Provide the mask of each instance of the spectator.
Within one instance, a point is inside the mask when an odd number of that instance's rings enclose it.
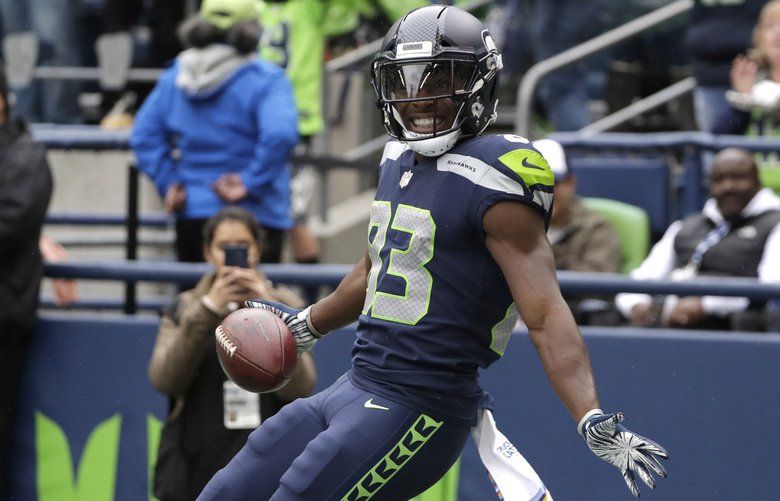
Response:
[[[202,228],[206,219],[228,205],[238,205],[253,213],[268,235],[264,262],[279,262],[283,233],[291,227],[288,161],[297,139],[296,110],[290,85],[280,69],[256,57],[259,32],[257,4],[254,0],[205,0],[198,14],[181,25],[180,34],[187,49],[178,56],[173,66],[165,72],[137,114],[130,143],[137,157],[139,168],[152,178],[164,200],[165,209],[176,215],[176,251],[180,261],[202,261]]]
[[[542,139],[532,143],[547,160],[555,176],[555,199],[548,236],[552,244],[557,270],[592,272],[619,272],[621,264],[621,254],[619,237],[611,224],[593,210],[588,208],[576,193],[576,176],[568,169],[564,150],[558,142],[551,139]]]
[[[61,81],[32,82],[30,68],[38,65],[75,67],[81,64],[75,12],[78,6],[77,0],[0,0],[0,19],[2,23],[4,58],[9,67],[22,70],[9,73],[16,101],[15,108],[18,114],[30,122],[79,123],[81,119],[78,105],[79,83],[65,80]]]
[[[536,0],[534,12],[535,21],[532,27],[532,37],[536,61],[542,61],[573,47],[605,31],[612,24],[617,2],[598,0],[590,3],[586,9],[581,8],[583,3],[575,0]],[[550,74],[540,82],[539,97],[546,116],[556,131],[573,131],[583,128],[592,121],[587,108],[588,95],[586,83],[586,76],[593,68],[586,59],[562,68]]]
[[[154,387],[169,397],[169,414],[162,434],[154,480],[154,494],[162,501],[193,500],[207,482],[244,444],[250,432],[263,421],[273,415],[286,403],[309,394],[314,387],[316,378],[313,360],[309,354],[304,354],[299,360],[291,381],[277,392],[260,395],[243,391],[227,379],[219,364],[214,347],[214,331],[221,321],[244,300],[257,298],[301,304],[301,300],[286,290],[274,288],[256,267],[261,253],[261,231],[250,212],[236,207],[222,209],[204,225],[204,255],[216,269],[202,278],[194,289],[181,293],[163,315],[149,368],[149,375]],[[225,265],[225,248],[229,244],[244,244],[248,246],[248,269]]]
[[[149,63],[156,67],[162,67],[171,59],[175,57],[182,48],[180,42],[175,35],[177,26],[182,20],[185,14],[185,0],[153,0],[145,2],[149,5],[148,16],[151,34],[149,55],[151,59]],[[144,0],[104,0],[104,14],[105,32],[109,34],[122,33],[130,34],[132,27],[137,21],[143,10]]]
[[[426,0],[405,0],[393,2],[381,1],[376,5],[370,2],[350,0],[288,0],[284,1],[268,1],[261,3],[260,21],[264,29],[260,44],[262,57],[281,66],[293,85],[298,115],[301,140],[299,147],[301,153],[310,153],[314,137],[324,129],[322,113],[322,87],[325,44],[327,38],[355,30],[361,14],[370,17],[381,17],[378,8],[393,21],[412,8],[426,4]],[[318,263],[320,258],[320,243],[307,223],[313,193],[316,183],[316,175],[312,166],[295,164],[291,183],[293,227],[288,233],[295,261],[301,263]],[[316,300],[316,291],[307,291],[311,301]]]
[[[44,148],[32,140],[23,122],[12,115],[8,102],[8,90],[4,75],[0,71],[0,499],[7,499],[6,492],[8,488],[6,478],[9,462],[7,447],[12,431],[12,421],[21,373],[29,340],[34,333],[40,283],[43,273],[43,265],[38,244],[41,231],[52,190],[52,179]]]
[[[599,214],[586,206],[582,200],[576,193],[576,177],[568,168],[564,150],[558,142],[551,139],[543,139],[533,142],[534,146],[546,159],[555,177],[554,193],[556,201],[553,205],[550,226],[547,233],[551,243],[557,270],[588,272],[616,272],[620,270],[622,257],[619,237],[613,226]],[[615,325],[620,323],[620,317],[615,310],[611,297],[587,297],[566,295],[565,299],[579,325]]]
[[[261,2],[260,16],[263,32],[260,41],[260,51],[261,57],[283,68],[293,87],[298,115],[298,130],[301,140],[298,147],[301,154],[311,152],[313,138],[324,129],[322,113],[322,84],[325,41],[326,37],[354,29],[357,21],[357,15],[352,10],[352,0],[287,0]],[[312,166],[294,164],[291,185],[291,202],[293,225],[288,234],[295,261],[301,263],[318,263],[320,258],[320,243],[307,223],[311,200],[316,183],[316,175]],[[315,296],[317,290],[310,290],[306,295]]]
[[[741,54],[734,58],[730,73],[731,89],[724,94],[729,105],[718,115],[714,128],[714,133],[733,134],[775,135],[777,127],[777,107],[780,103],[780,1],[774,0],[765,5],[761,12],[754,33],[752,50],[747,55]]]
[[[696,119],[699,129],[708,132],[717,132],[719,117],[729,112],[729,106],[724,94],[729,88],[729,67],[733,59],[739,54],[744,52],[750,44],[751,35],[760,11],[766,0],[740,0],[728,2],[715,2],[704,0],[696,0],[691,16],[686,35],[686,43],[697,84],[694,93],[694,104]]]
[[[54,279],[52,281],[55,303],[58,307],[64,307],[76,302],[79,298],[76,282],[70,279]],[[69,254],[57,241],[47,235],[41,234],[39,241],[39,248],[44,260],[50,262],[62,262],[69,260]]]
[[[711,198],[707,200],[702,211],[672,224],[658,243],[654,246],[646,260],[632,274],[633,278],[680,281],[688,280],[696,276],[756,277],[763,282],[780,282],[780,199],[768,188],[762,188],[753,156],[745,149],[729,148],[717,153],[710,173],[709,184]],[[623,293],[616,296],[617,306],[633,325],[649,326],[659,323],[665,326],[683,328],[747,328],[739,324],[750,320],[751,314],[758,307],[746,298],[709,296],[667,297],[661,302],[656,302],[648,295]]]
[[[166,67],[169,63],[182,49],[181,43],[176,34],[176,28],[185,16],[185,0],[153,0],[145,2],[141,0],[105,0],[102,12],[104,32],[97,40],[98,63],[102,70],[117,78],[117,82],[105,83],[100,102],[101,125],[105,128],[122,128],[132,126],[135,101],[141,101],[152,89],[148,83],[133,83],[128,85],[124,78],[131,65],[138,65],[144,67]],[[147,48],[139,43],[138,37],[134,36],[133,29],[143,15],[148,21],[150,35]],[[135,50],[140,45],[141,50]]]

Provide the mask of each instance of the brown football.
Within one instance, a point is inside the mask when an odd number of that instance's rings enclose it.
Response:
[[[228,377],[243,389],[258,393],[276,391],[288,382],[295,368],[297,361],[296,345],[293,337],[285,323],[278,317],[269,311],[259,308],[242,308],[228,315],[217,328],[215,332],[217,353],[220,364]]]

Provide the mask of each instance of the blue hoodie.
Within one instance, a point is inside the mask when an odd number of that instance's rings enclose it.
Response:
[[[224,173],[239,173],[250,194],[237,204],[252,212],[262,226],[275,229],[291,228],[288,164],[292,149],[297,142],[297,115],[291,86],[280,68],[252,57],[239,56],[230,46],[212,45],[202,49],[190,49],[181,53],[173,66],[164,73],[136,116],[130,143],[138,162],[138,167],[152,179],[163,197],[171,185],[181,183],[186,191],[186,204],[177,217],[188,219],[208,218],[226,205],[210,186]]]

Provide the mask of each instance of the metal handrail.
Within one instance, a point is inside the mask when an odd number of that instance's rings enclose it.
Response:
[[[754,278],[718,277],[700,277],[684,282],[673,282],[665,280],[637,280],[624,275],[609,273],[589,273],[565,271],[557,271],[561,289],[566,294],[612,294],[620,292],[659,294],[741,296],[765,300],[780,298],[780,283],[762,283]],[[75,278],[99,280],[123,280],[165,282],[184,282],[196,280],[214,268],[204,263],[186,263],[162,261],[72,261],[45,264],[45,276],[56,278]],[[350,270],[353,265],[335,264],[308,265],[304,264],[269,264],[262,267],[268,278],[275,283],[294,283],[304,285],[337,285]]]
[[[517,105],[515,129],[519,135],[528,136],[530,132],[530,126],[531,112],[535,90],[540,80],[549,73],[642,32],[672,18],[688,11],[694,7],[694,0],[678,0],[602,34],[577,46],[573,47],[534,65],[525,73],[517,92]]]
[[[642,114],[690,92],[696,87],[696,81],[695,77],[688,77],[642,99],[620,110],[592,123],[581,129],[577,132],[586,136],[590,136],[610,130]]]
[[[65,80],[88,81],[101,81],[101,70],[97,67],[77,67],[55,66],[40,66],[33,69],[33,78],[41,80]],[[165,70],[158,68],[129,68],[127,71],[127,80],[131,82],[153,83],[156,82]]]

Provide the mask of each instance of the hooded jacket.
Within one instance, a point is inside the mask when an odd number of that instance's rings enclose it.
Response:
[[[212,184],[224,173],[239,173],[248,191],[248,196],[237,204],[253,213],[262,226],[274,229],[286,229],[291,227],[288,164],[291,152],[297,141],[296,111],[291,86],[280,68],[250,56],[243,56],[227,45],[213,44],[201,49],[188,49],[181,53],[172,67],[165,72],[137,114],[130,144],[137,158],[139,168],[153,180],[162,197],[173,184],[181,183],[186,191],[186,203],[178,217],[186,219],[206,219],[226,205],[212,188]]]

